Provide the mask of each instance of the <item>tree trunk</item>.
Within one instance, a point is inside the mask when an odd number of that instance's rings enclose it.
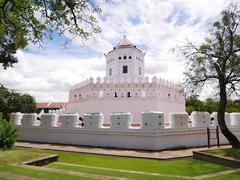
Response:
[[[220,90],[220,99],[218,111],[217,117],[218,115],[218,122],[220,129],[222,133],[228,140],[234,149],[235,148],[240,148],[240,142],[236,136],[230,131],[226,125],[225,118],[225,113],[227,101],[226,86],[227,85],[223,82],[219,82]]]

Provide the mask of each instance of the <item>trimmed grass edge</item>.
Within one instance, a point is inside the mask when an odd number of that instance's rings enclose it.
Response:
[[[216,155],[211,154],[204,152],[199,152],[193,151],[193,158],[196,159],[205,161],[218,164],[220,165],[227,166],[233,168],[240,168],[240,160],[230,158]]]

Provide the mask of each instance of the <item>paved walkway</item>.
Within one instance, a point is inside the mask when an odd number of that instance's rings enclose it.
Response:
[[[18,147],[36,148],[39,149],[52,150],[65,151],[83,153],[92,154],[109,155],[113,156],[132,157],[140,158],[159,159],[163,160],[167,159],[184,158],[192,156],[192,151],[199,151],[208,150],[208,148],[206,147],[194,148],[179,150],[175,150],[155,151],[150,151],[130,150],[121,149],[107,148],[86,147],[82,146],[63,145],[49,144],[38,143],[26,142],[17,142],[15,145]],[[221,148],[228,148],[232,146],[227,145],[223,145],[225,146],[221,146]],[[210,149],[215,149],[218,147],[213,147]]]

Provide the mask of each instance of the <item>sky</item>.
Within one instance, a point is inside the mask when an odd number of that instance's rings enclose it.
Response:
[[[206,36],[211,22],[217,19],[221,11],[232,1],[226,0],[157,0],[115,0],[111,3],[106,3],[100,0],[96,0],[96,4],[102,9],[102,13],[97,15],[98,23],[101,28],[101,33],[83,43],[80,38],[75,39],[66,46],[64,46],[64,42],[69,35],[58,36],[57,33],[52,41],[46,41],[43,48],[30,44],[26,49],[17,51],[17,56],[20,62],[13,66],[15,67],[6,69],[0,68],[0,83],[9,88],[23,93],[27,93],[35,97],[37,101],[68,101],[68,93],[71,86],[84,80],[90,77],[105,77],[105,62],[104,53],[108,52],[122,39],[124,35],[142,51],[146,52],[145,61],[145,75],[151,77],[156,76],[179,83],[183,81],[183,74],[185,67],[186,60],[178,53],[172,51],[173,48],[183,45],[188,39],[196,44],[200,44]],[[207,97],[214,90],[208,89],[202,93]]]

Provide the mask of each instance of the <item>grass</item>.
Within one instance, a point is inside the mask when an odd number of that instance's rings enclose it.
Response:
[[[24,176],[30,177],[47,180],[51,180],[68,179],[74,180],[83,179],[89,179],[91,178],[82,177],[71,175],[67,175],[63,174],[46,172],[38,170],[35,170],[27,168],[10,165],[5,165],[7,166],[0,166],[0,171],[19,175]]]
[[[205,151],[208,153],[221,156],[232,158],[240,160],[240,149],[230,148],[228,149],[220,149]]]
[[[206,180],[224,180],[228,179],[235,180],[239,180],[240,178],[240,173],[238,172],[239,173],[234,173],[222,176],[220,176],[209,178],[204,179]]]
[[[49,154],[40,150],[32,149],[24,149],[16,148],[12,150],[2,151],[0,149],[0,166],[7,164],[14,163],[18,163],[41,157],[46,156]]]
[[[170,175],[187,176],[196,176],[205,174],[218,172],[230,169],[230,168],[206,162],[192,159],[170,160],[155,160],[132,158],[97,155],[82,154],[57,151],[53,151],[30,149],[15,148],[14,150],[8,151],[0,151],[0,173],[5,172],[29,177],[41,179],[57,179],[91,179],[89,178],[66,174],[62,174],[54,172],[46,172],[41,170],[31,169],[24,167],[17,166],[16,164],[24,161],[28,161],[37,158],[55,154],[59,156],[59,162],[67,163],[71,164],[69,165],[57,163],[52,163],[46,166],[48,168],[58,169],[63,170],[80,172],[94,175],[99,175],[115,177],[122,177],[126,178],[143,180],[144,179],[158,179],[165,180],[178,179],[180,180],[182,178],[159,176],[141,174],[126,172],[110,171],[97,168],[109,168],[118,170],[138,171],[148,173],[154,173]],[[222,176],[215,178],[208,178],[213,180],[218,178],[222,179],[231,178],[230,180],[239,179],[240,173],[233,173],[228,175]]]
[[[154,175],[147,175],[135,173],[120,172],[116,171],[111,171],[99,169],[96,169],[84,167],[79,167],[68,165],[64,165],[56,163],[52,163],[47,166],[49,167],[57,169],[67,170],[72,171],[80,172],[94,174],[98,175],[102,175],[116,177],[122,177],[126,178],[142,180],[149,179],[159,179],[164,180],[173,179],[173,177],[156,176]],[[174,177],[174,179],[180,179],[182,178],[178,178]]]
[[[170,174],[175,175],[190,176],[194,176],[211,173],[228,170],[229,168],[211,163],[206,162],[198,160],[191,159],[181,160],[153,160],[133,158],[129,158],[109,156],[81,154],[73,153],[60,152],[47,151],[50,153],[55,153],[59,155],[59,161],[62,162],[76,164],[91,166],[102,167],[116,169],[122,169],[126,170],[139,171],[153,173]]]

